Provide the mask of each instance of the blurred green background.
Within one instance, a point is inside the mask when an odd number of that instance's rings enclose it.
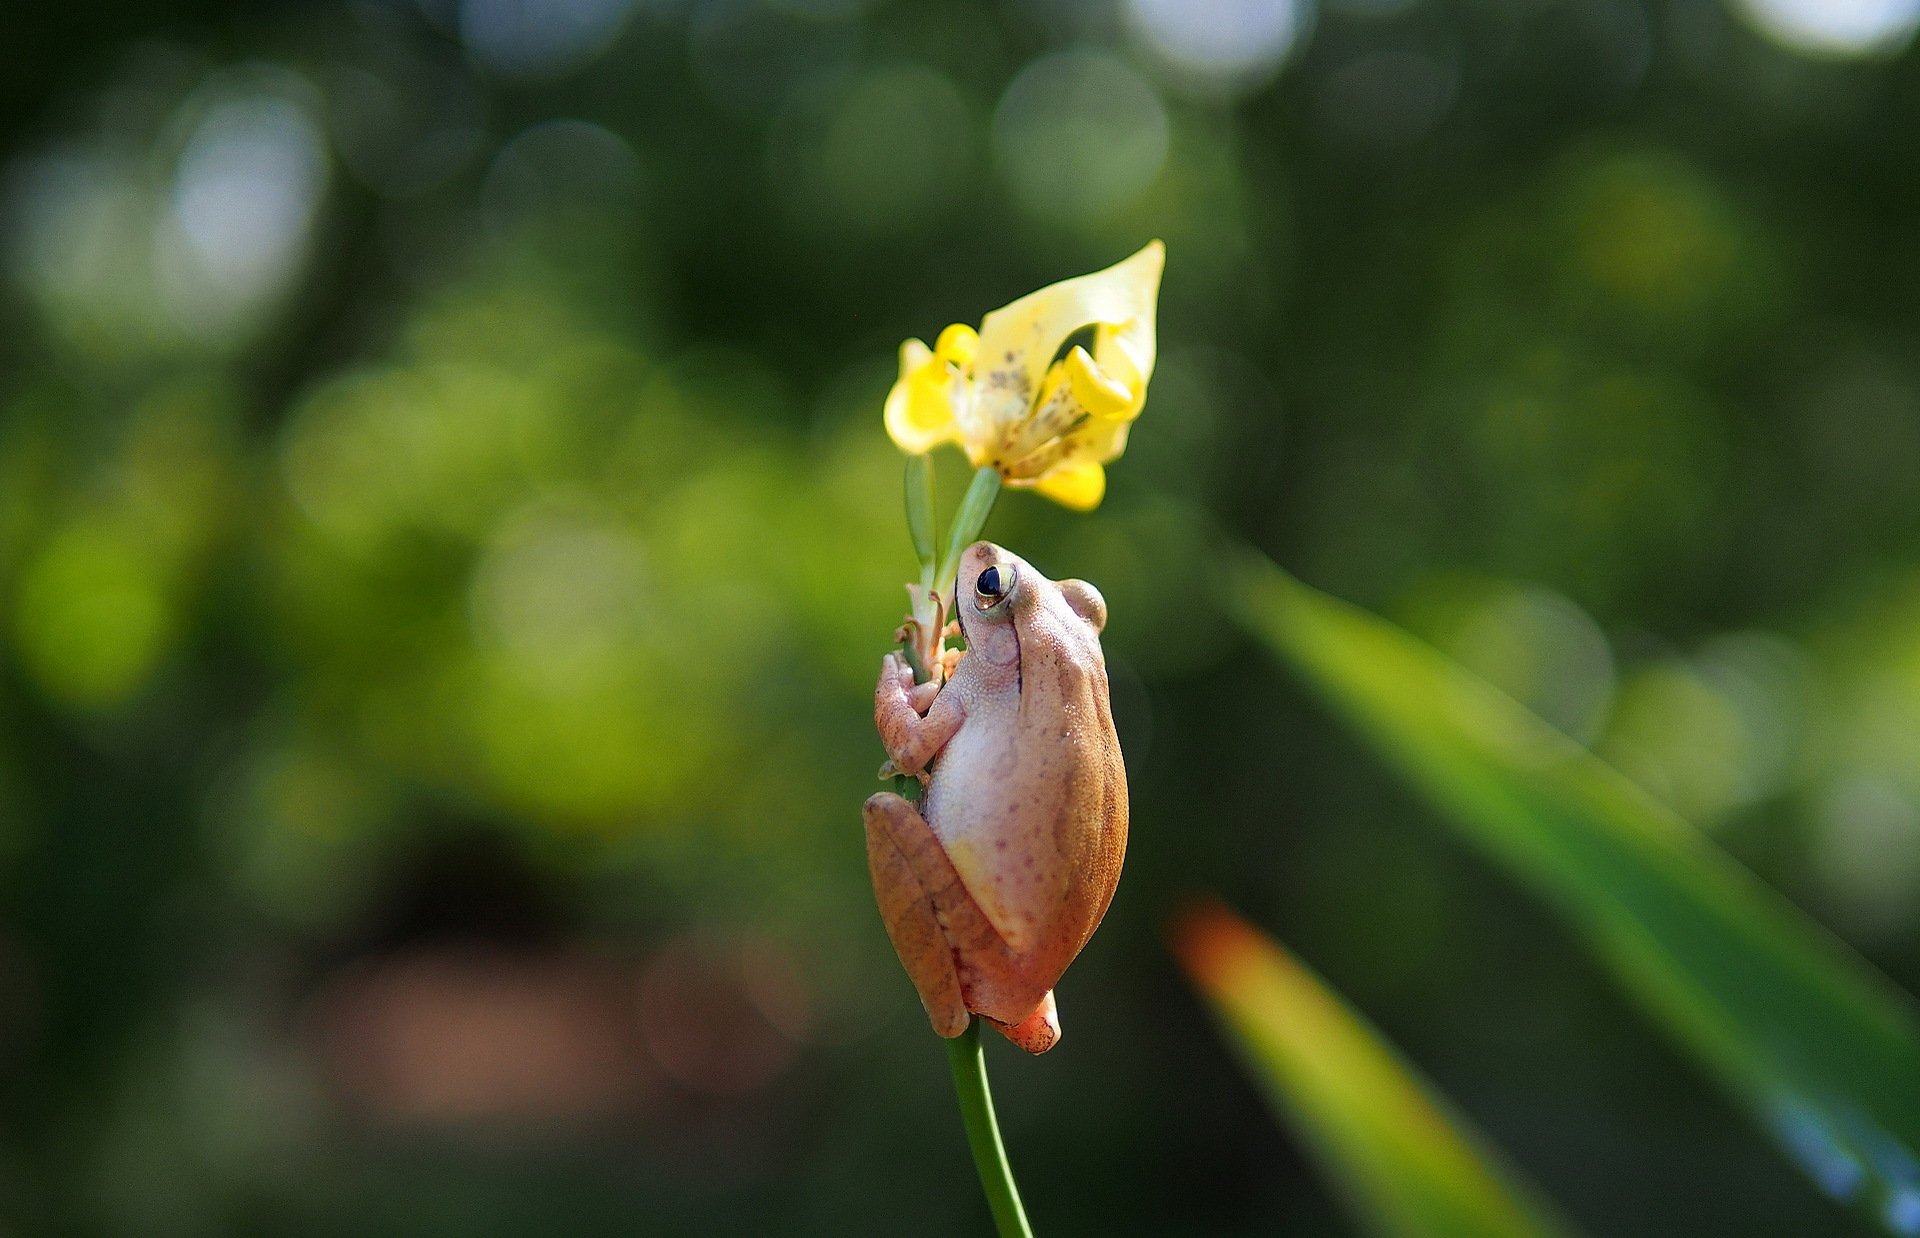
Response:
[[[1004,1128],[1041,1234],[1351,1234],[1353,1225],[1263,1109],[1170,960],[1161,930],[1187,892],[1217,890],[1312,961],[1591,1234],[1802,1235],[1868,1232],[1818,1193],[1606,980],[1566,928],[1472,852],[1221,618],[1206,589],[1217,524],[1313,583],[1394,618],[1582,741],[1681,812],[1909,990],[1920,988],[1920,327],[1920,0],[1006,0],[384,0],[353,4],[130,0],[9,7],[0,25],[0,659],[0,1232],[27,1235],[977,1234],[986,1226],[941,1057],[872,909],[857,813],[879,763],[870,687],[914,567],[900,512],[900,458],[879,426],[897,344],[1166,239],[1159,373],[1103,508],[1083,517],[1010,493],[987,530],[1050,574],[1097,582],[1135,808],[1129,869],[1107,924],[1060,989],[1064,1044],[1039,1061],[990,1044]],[[946,505],[966,477],[951,451],[940,462]]]

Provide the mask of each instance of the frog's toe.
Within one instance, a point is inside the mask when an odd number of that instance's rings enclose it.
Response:
[[[1032,1013],[1018,1023],[1007,1024],[988,1019],[989,1023],[1019,1048],[1036,1055],[1046,1052],[1057,1044],[1062,1036],[1053,992],[1049,990]]]

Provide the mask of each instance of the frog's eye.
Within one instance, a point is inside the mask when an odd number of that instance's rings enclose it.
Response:
[[[1014,569],[1010,566],[996,566],[986,567],[977,577],[975,589],[978,601],[983,609],[999,602],[1012,590],[1014,579]]]

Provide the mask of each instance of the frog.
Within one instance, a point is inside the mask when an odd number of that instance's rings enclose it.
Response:
[[[884,656],[875,694],[875,721],[894,770],[923,780],[919,804],[891,791],[872,795],[862,808],[869,866],[883,922],[936,1033],[949,1039],[965,1032],[975,1014],[1030,1054],[1051,1050],[1061,1037],[1054,987],[1103,919],[1117,887],[1128,835],[1128,790],[1100,637],[1108,618],[1105,599],[1082,579],[1050,580],[1017,555],[983,540],[963,553],[955,580],[955,609],[966,650],[945,682],[920,684],[900,653]]]

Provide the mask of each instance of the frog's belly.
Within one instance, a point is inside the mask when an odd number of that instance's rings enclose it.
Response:
[[[1015,777],[1020,744],[994,726],[963,726],[943,750],[935,765],[923,812],[936,836],[949,845],[966,840],[980,841],[982,835],[1007,831],[1014,827],[1009,781]]]

